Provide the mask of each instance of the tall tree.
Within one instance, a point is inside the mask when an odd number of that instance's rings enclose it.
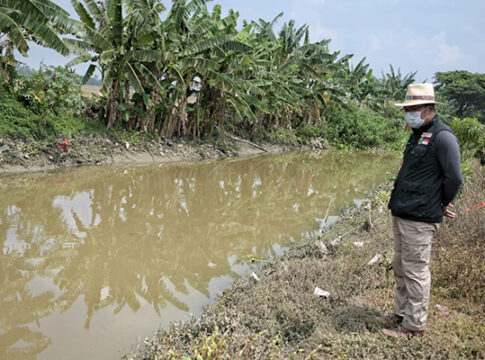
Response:
[[[153,41],[153,31],[151,22],[145,24],[145,28],[140,28],[141,18],[135,5],[153,6],[153,11],[161,11],[165,8],[156,1],[137,1],[125,2],[131,12],[124,16],[123,11],[123,0],[115,0],[97,3],[93,0],[85,0],[86,8],[80,1],[72,0],[72,4],[81,19],[79,39],[66,39],[65,41],[72,51],[80,55],[68,63],[68,67],[86,62],[91,63],[82,81],[87,82],[98,68],[102,75],[102,91],[107,97],[105,116],[107,127],[111,127],[118,121],[123,119],[121,111],[130,98],[130,88],[133,87],[138,93],[145,94],[143,83],[157,83],[156,79],[143,62],[149,57],[154,57],[153,53],[149,54],[140,46]]]
[[[435,82],[437,92],[452,101],[456,102],[458,108],[455,116],[462,117],[477,117],[481,123],[485,123],[485,74],[473,73],[465,71],[452,71],[448,72],[439,72],[435,74]]]

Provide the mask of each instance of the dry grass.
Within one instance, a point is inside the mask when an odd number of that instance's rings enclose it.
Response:
[[[485,242],[485,207],[480,207],[485,201],[485,171],[475,163],[474,179],[465,183],[460,199],[456,207],[456,211],[459,215],[454,221],[446,222],[437,236],[435,243],[436,260],[433,270],[435,282],[435,291],[445,297],[460,300],[464,299],[479,304],[484,304],[485,294],[485,253],[483,249]]]
[[[93,85],[82,85],[81,89],[83,93],[83,95],[88,95],[90,96],[95,95],[99,95],[100,90],[101,88],[101,86]]]
[[[483,313],[483,251],[478,251],[483,244],[483,209],[466,212],[471,203],[484,194],[485,186],[483,170],[476,165],[474,180],[465,187],[461,198],[457,203],[458,219],[443,226],[437,239],[436,254],[432,267],[433,285],[428,326],[425,336],[406,340],[389,340],[380,334],[381,329],[392,325],[378,318],[391,313],[393,307],[394,285],[392,274],[392,241],[391,218],[387,210],[388,189],[381,189],[370,204],[326,230],[321,239],[330,249],[329,255],[323,255],[314,240],[295,246],[281,258],[258,270],[259,283],[250,278],[240,279],[214,304],[206,309],[201,318],[166,331],[161,331],[125,358],[132,359],[399,359],[485,359],[485,328]],[[327,300],[312,295],[316,286],[332,293]],[[382,254],[381,261],[372,266],[366,265],[375,254]],[[340,247],[331,247],[330,242],[344,233]],[[355,246],[353,242],[365,242],[362,248]],[[458,274],[462,269],[466,271],[467,276]]]

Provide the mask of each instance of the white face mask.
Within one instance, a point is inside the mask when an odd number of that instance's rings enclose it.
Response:
[[[408,111],[410,112],[406,112],[405,117],[406,122],[411,128],[416,129],[420,128],[424,123],[424,119],[421,118],[421,112],[419,111]]]

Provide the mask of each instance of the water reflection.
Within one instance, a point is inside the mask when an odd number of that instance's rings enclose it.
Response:
[[[240,259],[249,254],[262,258],[274,255],[277,249],[313,229],[331,204],[330,216],[343,206],[363,197],[366,191],[387,178],[386,172],[394,169],[397,159],[391,156],[326,152],[322,153],[291,154],[197,164],[117,168],[84,168],[66,172],[0,178],[0,238],[3,250],[0,256],[0,359],[85,358],[89,351],[97,358],[117,358],[116,350],[155,329],[158,324],[177,319],[189,312],[196,312],[245,268]],[[73,333],[72,338],[66,336],[67,329]]]

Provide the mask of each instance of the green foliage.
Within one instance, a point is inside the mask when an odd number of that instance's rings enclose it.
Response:
[[[2,100],[0,103],[0,136],[26,137],[38,134],[39,130],[38,124],[41,117],[26,107],[16,99],[14,95],[7,93],[3,93]]]
[[[310,125],[303,126],[296,129],[296,135],[300,142],[305,143],[307,143],[310,139],[315,138],[324,137],[324,132],[322,128],[315,125],[309,124]]]
[[[436,92],[436,99],[440,104],[435,104],[436,112],[444,123],[449,125],[453,121],[453,117],[455,117],[458,109],[456,102],[446,97],[442,93]]]
[[[386,74],[382,73],[382,77],[379,81],[380,85],[389,93],[391,100],[397,101],[401,101],[404,99],[407,89],[408,85],[415,82],[415,77],[417,72],[410,73],[403,76],[398,68],[396,73],[392,65],[390,65],[390,72]]]
[[[267,134],[267,138],[270,142],[283,144],[288,145],[297,145],[298,143],[298,138],[294,130],[287,128],[283,127],[279,127],[277,130]]]
[[[465,118],[461,119],[455,117],[450,124],[449,124],[460,144],[460,150],[462,159],[465,161],[473,157],[477,158],[483,163],[485,163],[485,126],[480,123],[476,118]]]
[[[19,75],[29,77],[35,74],[36,70],[35,70],[24,64],[21,64],[16,67],[17,74]]]
[[[37,43],[53,49],[65,55],[68,55],[68,49],[60,37],[59,34],[73,29],[74,21],[68,18],[68,13],[60,7],[48,0],[1,0],[0,5],[0,83],[10,83],[15,72],[15,66],[18,65],[14,57],[14,50],[18,50],[22,54],[26,55],[29,48],[28,42],[33,41]]]
[[[23,96],[7,91],[0,91],[2,94],[2,100],[0,103],[0,136],[5,136],[27,138],[38,138],[48,137],[54,135],[66,135],[83,132],[92,132],[97,133],[105,131],[104,126],[96,122],[83,120],[83,114],[79,115],[74,115],[72,109],[67,109],[68,104],[72,104],[73,100],[69,98],[73,94],[67,93],[61,94],[57,100],[52,100],[53,108],[47,109],[45,115],[40,113],[39,109],[45,110],[43,103],[35,102],[29,107],[30,101]],[[44,95],[45,89],[41,90],[39,99],[43,96],[51,96],[51,94]],[[35,92],[28,92],[33,96]],[[68,97],[63,101],[63,97]]]
[[[411,73],[404,75],[402,75],[399,69],[395,71],[392,65],[390,65],[390,73],[382,73],[382,77],[380,79],[376,79],[372,85],[374,88],[373,92],[377,95],[375,99],[376,104],[372,108],[379,112],[382,115],[387,118],[402,118],[402,109],[395,106],[395,102],[400,102],[404,99],[408,85],[414,83],[416,72]]]
[[[325,130],[326,139],[331,142],[334,146],[341,148],[347,148],[366,149],[374,147],[394,148],[402,145],[406,138],[406,134],[403,130],[403,121],[399,119],[387,118],[368,110],[361,109],[354,104],[348,109],[344,109],[337,111],[328,119]]]
[[[109,127],[119,123],[131,130],[156,131],[164,137],[191,136],[197,139],[213,138],[217,128],[221,137],[226,129],[245,129],[253,139],[279,128],[299,129],[302,124],[321,127],[320,115],[329,104],[342,104],[356,99],[361,103],[374,103],[381,94],[380,88],[375,92],[375,80],[364,59],[354,68],[349,61],[352,54],[338,58],[339,52],[330,53],[328,45],[329,39],[310,44],[308,25],[296,26],[294,20],[284,24],[277,36],[273,28],[278,16],[273,21],[245,22],[241,30],[237,28],[238,13],[230,10],[225,18],[219,5],[209,9],[205,1],[175,1],[167,15],[160,15],[166,9],[157,1],[138,2],[126,1],[94,2],[90,0],[72,0],[81,21],[77,38],[65,39],[71,50],[78,55],[70,64],[91,63],[86,81],[96,66],[103,75],[104,110],[100,113]],[[188,102],[191,97],[198,101]]]
[[[20,99],[33,111],[47,120],[53,117],[61,115],[66,115],[71,116],[75,114],[79,114],[83,109],[85,105],[81,95],[81,89],[78,77],[73,71],[60,67],[48,67],[43,66],[33,76],[21,78],[18,84],[18,94]]]
[[[476,74],[465,71],[451,71],[447,72],[439,72],[435,74],[436,82],[436,87],[437,93],[442,95],[450,100],[456,103],[457,109],[454,115],[458,117],[477,117],[481,123],[485,123],[485,74]]]

